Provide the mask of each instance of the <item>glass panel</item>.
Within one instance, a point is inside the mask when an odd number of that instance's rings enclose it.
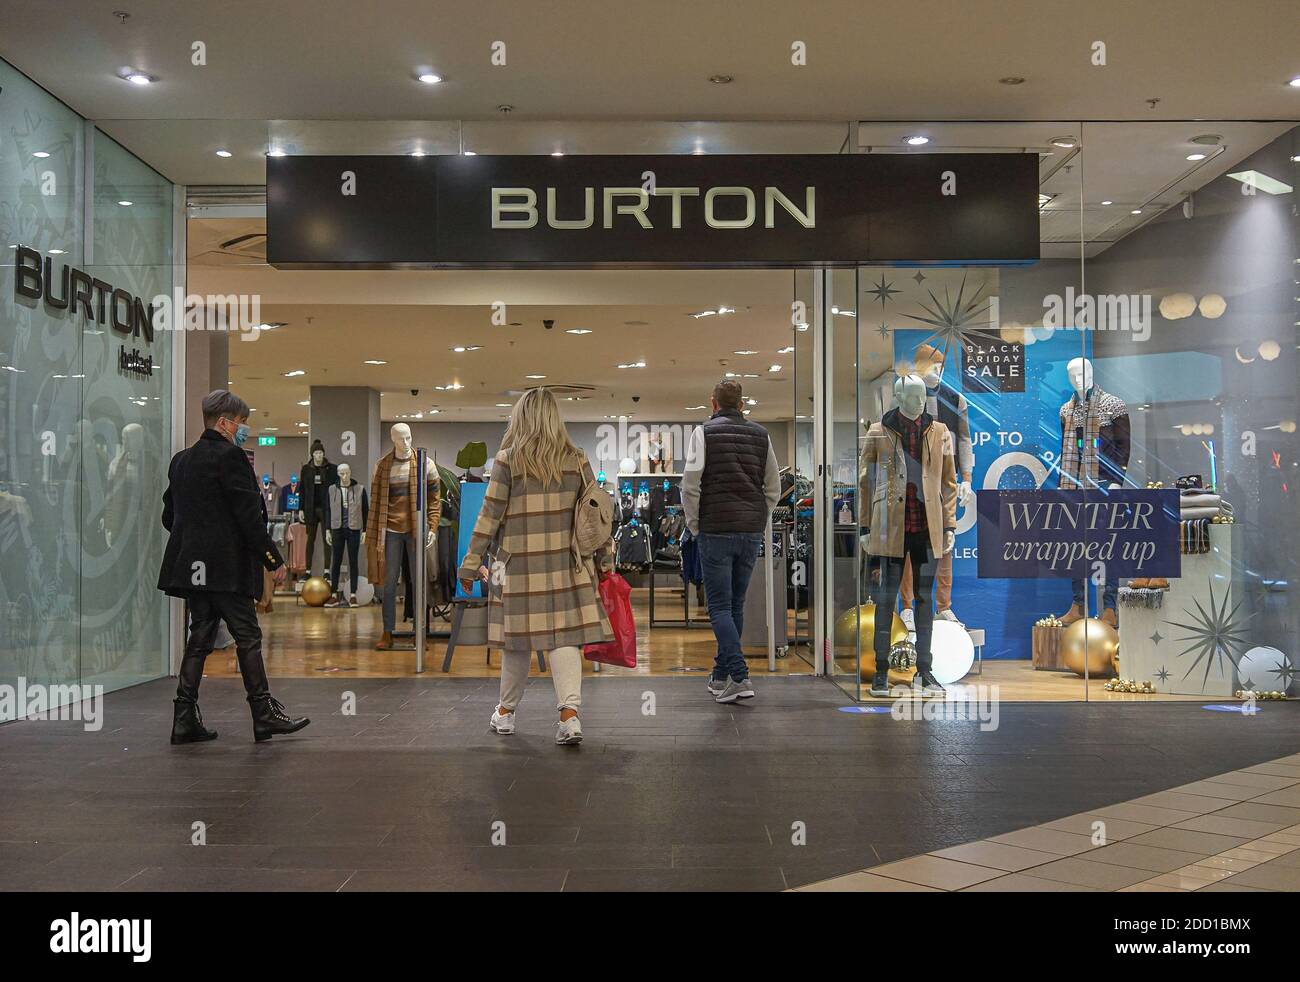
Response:
[[[90,432],[77,422],[83,417],[80,378],[83,373],[81,324],[40,301],[15,297],[17,247],[22,245],[56,261],[81,262],[84,204],[80,190],[83,165],[82,119],[0,60],[0,237],[3,241],[0,276],[0,684],[15,686],[20,676],[29,683],[62,684],[79,682],[79,542],[83,444]]]
[[[858,479],[858,464],[861,447],[858,383],[857,270],[837,269],[825,272],[827,309],[822,320],[826,327],[827,441],[826,459],[831,513],[833,552],[828,578],[833,630],[830,640],[830,663],[826,669],[836,683],[855,698],[860,698],[861,658],[870,658],[870,637],[862,638],[861,608]]]
[[[812,322],[813,310],[813,278],[820,273],[802,268],[793,272],[794,287],[791,314],[791,354],[794,360],[793,401],[793,467],[795,482],[793,510],[792,553],[789,569],[792,618],[791,649],[812,667],[814,659],[813,593],[815,557],[819,554],[814,541],[813,505],[814,447],[814,363]]]

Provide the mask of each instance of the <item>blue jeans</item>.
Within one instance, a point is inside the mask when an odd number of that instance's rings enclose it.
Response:
[[[738,681],[748,678],[748,668],[741,649],[745,600],[762,539],[761,533],[700,533],[698,540],[709,619],[718,645],[712,677],[719,680],[729,677]]]
[[[1102,591],[1102,609],[1115,609],[1117,604],[1118,580],[1112,577],[1108,577]],[[1088,607],[1086,603],[1088,580],[1084,579],[1079,579],[1072,582],[1072,602],[1086,611]]]

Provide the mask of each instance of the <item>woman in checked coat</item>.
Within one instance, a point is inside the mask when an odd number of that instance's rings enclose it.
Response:
[[[578,713],[581,703],[582,645],[612,640],[613,633],[597,592],[597,576],[603,578],[613,567],[612,545],[608,540],[594,555],[575,560],[573,539],[575,506],[582,489],[595,481],[590,465],[570,439],[554,397],[545,387],[526,391],[513,408],[501,448],[495,459],[484,502],[458,575],[467,593],[476,578],[484,578],[489,610],[488,647],[502,650],[501,698],[489,722],[495,733],[514,733],[514,714],[527,680],[532,654],[547,650],[559,709],[556,743],[577,744],[583,739]]]

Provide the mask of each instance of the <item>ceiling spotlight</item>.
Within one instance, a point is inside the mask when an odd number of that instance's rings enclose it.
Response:
[[[36,151],[32,153],[33,157],[44,159],[49,157],[50,153],[46,151]]]
[[[688,411],[693,411],[704,410],[706,407],[702,405],[698,405],[694,406],[683,407]]]
[[[132,69],[125,69],[120,73],[119,77],[135,85],[141,86],[145,86],[157,81],[157,77]]]
[[[215,151],[216,155],[223,158],[228,158],[232,156],[232,154],[229,150],[223,149],[219,149]]]
[[[367,365],[386,365],[388,361],[384,360],[372,359],[366,359],[363,363]]]
[[[572,335],[585,335],[593,333],[591,329],[569,329],[565,332]]]
[[[704,155],[708,152],[701,146],[697,146],[693,151],[693,155]]]
[[[1219,146],[1223,139],[1222,135],[1216,134],[1203,134],[1192,137],[1189,142],[1196,145],[1213,146]]]
[[[1106,199],[1108,200],[1103,200],[1099,203],[1104,206],[1109,206],[1113,204],[1112,200]]]
[[[795,350],[793,345],[789,345],[777,350],[777,354],[786,354],[791,353]]]
[[[746,349],[741,350],[737,350],[733,351],[733,354],[746,356],[750,355],[754,355],[758,353],[756,350]]]
[[[60,255],[65,253],[65,250],[60,249],[56,248],[52,248],[48,250],[49,254],[54,255]]]
[[[619,364],[615,367],[619,369],[642,369],[646,367],[644,359],[636,362]]]
[[[1010,85],[1018,85],[1022,84],[1026,81],[1024,77],[1012,75],[1013,76],[1006,76],[999,79],[999,84]]]
[[[732,75],[724,74],[715,74],[710,76],[709,77],[709,81],[714,84],[729,84],[734,81],[734,77]]]
[[[451,350],[456,353],[462,353],[480,350],[484,346],[476,345],[470,345],[466,346],[454,346]]]
[[[266,152],[266,156],[271,157],[282,157],[286,155],[286,153],[283,149],[277,148],[272,148]]]
[[[1291,87],[1296,88],[1300,88],[1300,75],[1289,80],[1287,84]]]
[[[779,364],[772,364],[769,368],[769,373],[777,373],[783,370],[783,366]]]
[[[1130,214],[1137,215],[1142,214],[1142,209],[1138,208],[1139,209],[1132,209]]]
[[[475,151],[469,150],[462,151],[462,155],[467,156],[476,156],[477,154]]]
[[[300,406],[310,406],[310,400],[303,400],[296,403]]]
[[[1200,161],[1206,159],[1207,155],[1202,153],[1194,153],[1189,155],[1185,158],[1189,161]]]
[[[1070,149],[1076,147],[1078,143],[1077,139],[1072,136],[1059,136],[1050,139],[1050,143],[1054,146],[1061,148]]]
[[[440,83],[442,80],[441,76],[430,72],[425,72],[416,76],[421,83],[432,85]]]
[[[563,157],[564,155],[563,151],[556,150],[551,153],[551,156],[556,157]]]
[[[133,205],[133,202],[129,200],[120,200],[117,202],[119,206],[128,207]]]
[[[538,380],[545,379],[547,376],[543,374],[531,374],[524,377],[530,380]]]
[[[282,373],[283,377],[289,378],[302,376],[306,374],[305,370],[292,370],[286,373]]]
[[[904,142],[911,146],[919,146],[927,144],[930,142],[930,138],[922,135],[913,135],[905,138]]]
[[[513,404],[509,403],[498,403],[494,405],[498,408],[511,408]]]
[[[423,151],[418,149],[413,151],[408,154],[413,157],[423,157],[427,154]]]

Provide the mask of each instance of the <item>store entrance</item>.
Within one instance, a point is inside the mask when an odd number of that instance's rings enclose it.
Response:
[[[252,406],[250,456],[266,499],[271,532],[288,561],[260,610],[268,672],[278,677],[408,676],[416,672],[414,570],[403,568],[395,593],[392,649],[377,649],[386,626],[381,584],[372,574],[374,521],[397,437],[426,452],[440,489],[436,542],[428,552],[425,673],[488,677],[499,672],[500,654],[486,649],[486,610],[460,595],[455,579],[514,403],[528,388],[546,385],[559,400],[570,436],[614,500],[616,568],[630,583],[638,636],[637,667],[601,667],[609,675],[707,674],[716,650],[693,546],[686,533],[681,484],[689,436],[710,416],[710,392],[725,377],[742,385],[745,416],[767,428],[783,477],[783,496],[746,599],[742,642],[753,675],[813,673],[808,548],[811,536],[811,351],[802,350],[808,324],[791,317],[793,275],[788,271],[279,271],[260,264],[243,244],[260,231],[256,219],[190,220],[190,292],[217,295],[255,293],[260,299],[259,330],[187,337],[189,363],[209,362],[210,387],[228,386]],[[237,675],[233,644],[209,658],[208,674]],[[339,529],[338,505],[347,498],[365,513]]]

